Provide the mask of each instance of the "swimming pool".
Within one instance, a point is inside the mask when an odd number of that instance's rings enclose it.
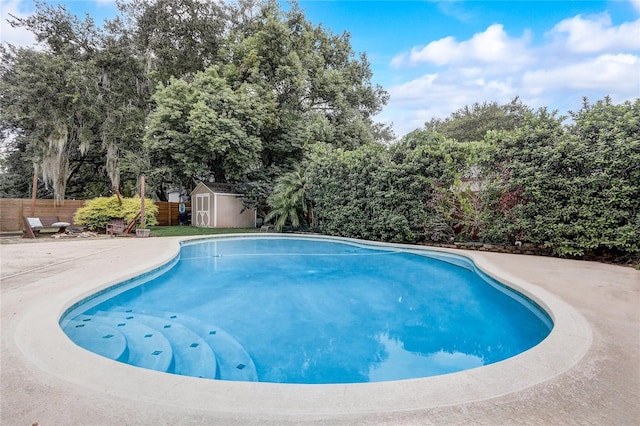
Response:
[[[238,237],[184,243],[178,256],[162,268],[94,295],[70,308],[59,323],[75,343],[108,358],[151,369],[192,376],[228,380],[285,383],[352,383],[396,380],[445,374],[498,362],[529,349],[547,336],[553,326],[547,315],[530,300],[485,276],[466,258],[450,254],[303,238],[258,238]]]

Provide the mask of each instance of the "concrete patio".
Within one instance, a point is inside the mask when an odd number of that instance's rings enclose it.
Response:
[[[395,382],[348,385],[287,385],[215,381],[166,374],[109,361],[74,345],[57,326],[57,319],[75,302],[102,289],[160,265],[178,253],[178,238],[95,238],[52,241],[48,239],[0,244],[1,266],[1,425],[156,425],[309,424],[566,425],[640,425],[640,272],[631,268],[598,263],[519,255],[454,251],[472,258],[479,267],[522,291],[550,312],[556,325],[551,335],[540,345],[512,359],[473,370],[443,376]]]

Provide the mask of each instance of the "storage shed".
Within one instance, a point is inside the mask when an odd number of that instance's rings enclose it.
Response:
[[[241,198],[241,194],[234,193],[232,186],[223,184],[200,182],[191,193],[191,205],[192,207],[191,218],[192,225],[198,227],[221,228],[250,228],[256,226],[256,211],[245,207],[242,202]]]

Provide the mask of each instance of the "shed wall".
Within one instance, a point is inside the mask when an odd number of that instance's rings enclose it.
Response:
[[[191,192],[191,205],[192,209],[191,222],[193,226],[220,228],[252,228],[256,226],[256,214],[254,210],[245,208],[238,194],[234,194],[215,192],[203,184],[198,184],[195,189]],[[208,208],[208,213],[202,212]]]
[[[255,227],[255,211],[250,209],[245,208],[238,196],[230,194],[221,194],[217,193],[215,196],[215,227],[222,228],[250,228]]]

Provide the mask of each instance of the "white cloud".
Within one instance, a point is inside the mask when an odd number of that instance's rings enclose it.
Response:
[[[408,53],[402,53],[397,55],[392,59],[390,64],[392,68],[398,68],[404,65],[408,57]]]
[[[585,18],[580,15],[561,21],[549,33],[570,52],[585,53],[592,53],[610,51],[617,51],[640,50],[640,20],[624,23],[618,26],[613,26],[609,15],[606,13]]]
[[[636,10],[636,11],[640,12],[640,0],[630,0],[630,1],[632,5]]]
[[[556,68],[535,70],[525,73],[522,79],[523,88],[533,94],[538,94],[551,91],[557,92],[601,90],[604,94],[617,93],[629,93],[631,97],[640,96],[640,57],[629,54],[606,54],[581,62]]]
[[[12,15],[19,18],[27,18],[34,10],[25,8],[25,4],[18,0],[0,0],[0,17],[1,21],[0,26],[0,42],[5,43],[9,43],[18,46],[30,46],[34,45],[36,41],[35,36],[31,32],[24,28],[15,28],[8,24],[6,20],[12,20]]]
[[[412,64],[416,64],[422,62],[429,62],[438,65],[442,65],[458,61],[463,55],[462,50],[457,48],[458,44],[453,37],[448,37],[432,42],[422,48],[413,47],[409,56],[409,59]]]
[[[502,25],[494,24],[488,28],[485,32],[476,34],[467,42],[460,43],[459,48],[469,54],[470,57],[482,62],[497,63],[503,62],[517,58],[519,53],[524,52],[524,47],[523,43],[517,40],[510,40],[505,31]]]
[[[530,40],[529,34],[525,33],[521,38],[510,38],[500,23],[489,26],[484,32],[477,33],[470,40],[458,42],[454,37],[446,37],[429,43],[423,47],[416,46],[412,48],[409,54],[402,53],[393,59],[392,65],[398,67],[408,63],[413,66],[422,63],[428,63],[440,66],[444,65],[473,62],[496,65],[505,63],[522,65],[531,61],[527,51],[527,46]]]
[[[437,117],[444,118],[450,115],[454,111],[466,105],[486,100],[506,103],[518,95],[518,87],[514,83],[511,77],[499,77],[483,76],[478,69],[468,68],[462,68],[440,73],[428,74],[389,89],[390,97],[389,104],[377,119],[394,123],[394,128],[397,135],[401,136],[417,128],[422,128],[425,122]]]
[[[393,87],[390,89],[391,95],[395,102],[404,102],[418,100],[422,99],[425,93],[429,93],[438,88],[442,88],[442,85],[434,84],[438,78],[438,74],[427,74],[418,78],[398,86]]]
[[[452,37],[446,37],[432,42],[423,47],[416,47],[395,57],[392,66],[420,65],[425,68],[425,74],[388,88],[390,102],[381,117],[394,122],[396,133],[400,136],[423,125],[432,118],[445,118],[458,109],[476,102],[491,101],[505,103],[518,96],[532,108],[544,107],[566,113],[567,109],[580,107],[580,99],[585,96],[598,100],[609,94],[616,103],[640,97],[640,20],[613,25],[608,14],[590,16],[577,16],[562,21],[552,27],[544,44],[533,46],[528,33],[519,38],[509,37],[502,25],[496,24],[466,40],[459,41]]]

